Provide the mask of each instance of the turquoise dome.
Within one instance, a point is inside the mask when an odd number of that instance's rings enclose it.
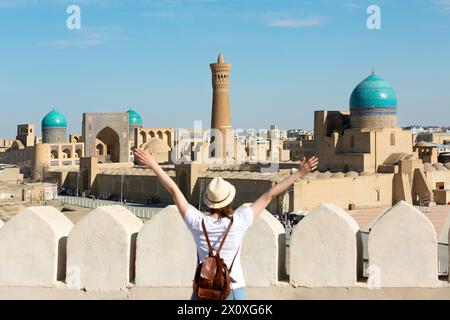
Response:
[[[129,109],[127,112],[129,115],[129,123],[130,125],[141,126],[143,125],[143,121],[141,116],[135,111],[133,109]]]
[[[350,101],[350,108],[397,108],[397,96],[393,88],[386,82],[378,76],[374,74],[372,74],[360,83],[354,90],[351,96]]]
[[[43,118],[42,123],[42,128],[50,128],[52,127],[67,128],[67,121],[64,115],[56,110],[54,107],[53,110],[50,112]]]

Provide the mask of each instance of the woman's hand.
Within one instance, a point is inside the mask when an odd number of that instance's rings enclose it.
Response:
[[[145,166],[150,167],[148,168],[153,168],[157,163],[150,149],[146,152],[141,149],[136,149],[134,152],[135,161],[139,164]]]
[[[278,183],[265,193],[257,200],[253,203],[251,207],[254,214],[254,218],[257,218],[270,203],[274,199],[283,192],[285,191],[292,185],[300,178],[313,171],[317,169],[319,161],[318,157],[313,157],[309,159],[304,158],[299,167],[298,171]]]
[[[306,160],[305,156],[299,167],[298,172],[301,176],[304,176],[316,170],[318,166],[319,160],[317,157],[314,156],[307,160]]]

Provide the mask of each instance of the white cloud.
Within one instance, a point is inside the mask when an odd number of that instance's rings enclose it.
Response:
[[[19,0],[15,1],[11,0],[0,0],[0,8],[9,8],[20,7],[34,4],[38,3],[38,0]]]
[[[115,45],[117,40],[124,39],[120,36],[121,30],[118,28],[103,28],[83,27],[79,30],[68,31],[70,36],[66,38],[47,42],[40,42],[39,45],[52,47],[60,49],[68,48],[73,47],[84,48],[105,45]]]
[[[86,48],[88,47],[97,46],[105,43],[104,39],[98,37],[92,36],[94,37],[90,37],[83,39],[69,39],[57,40],[50,42],[45,43],[41,43],[41,45],[54,47],[60,49],[62,49],[72,47]]]
[[[443,12],[450,13],[450,0],[432,0],[432,1],[437,7],[439,11]]]
[[[317,18],[297,19],[278,19],[270,21],[267,25],[271,27],[284,28],[302,28],[315,27],[323,25],[325,19],[316,17]]]
[[[217,0],[165,0],[165,2],[173,4],[182,3],[213,3],[219,1]]]
[[[358,2],[343,2],[345,3],[341,3],[341,6],[346,9],[350,11],[355,11],[362,10],[368,7]]]
[[[35,5],[55,4],[59,5],[63,4],[64,5],[75,4],[79,5],[90,4],[105,4],[110,0],[0,0],[0,8],[16,8],[27,7]]]
[[[182,17],[186,15],[178,12],[170,11],[166,11],[154,12],[148,11],[150,12],[145,12],[142,14],[144,17],[151,18],[161,18],[161,19],[165,18],[169,18]]]

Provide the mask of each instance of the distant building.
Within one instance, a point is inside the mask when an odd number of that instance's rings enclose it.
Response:
[[[372,74],[359,84],[354,90],[350,99],[350,111],[315,111],[315,146],[316,154],[320,159],[319,169],[323,171],[341,171],[346,172],[350,171],[376,173],[383,166],[393,166],[392,159],[401,154],[409,155],[413,153],[412,135],[411,131],[405,131],[397,126],[397,97],[394,89],[377,75]]]
[[[31,124],[25,124],[23,125],[18,125],[17,128],[17,133],[16,140],[20,141],[25,147],[31,147],[35,145],[36,143],[35,130],[35,126]]]
[[[429,163],[434,164],[439,162],[444,163],[449,162],[446,159],[448,154],[450,154],[450,144],[439,144],[421,141],[414,146],[414,151],[418,153],[419,158],[423,160],[424,163]]]
[[[0,142],[0,154],[4,152],[5,152],[10,149],[14,141],[15,140],[9,140],[1,139]],[[0,158],[1,160],[1,155]]]
[[[1,164],[0,162],[0,183],[18,183],[23,181],[23,176],[20,172],[20,168],[17,166],[13,165],[9,165]]]
[[[19,166],[25,177],[30,177],[41,178],[45,176],[49,168],[57,166],[75,166],[79,164],[79,160],[84,154],[84,148],[83,143],[73,143],[67,141],[67,120],[63,114],[54,108],[42,119],[42,139],[36,136],[35,126],[32,124],[22,124],[17,126],[17,134],[16,139],[7,151],[2,154],[3,162]]]
[[[42,142],[46,144],[50,144],[67,143],[67,121],[64,115],[59,112],[55,108],[45,116],[42,121]],[[28,146],[33,146],[31,145],[25,145]]]
[[[54,108],[42,119],[42,139],[36,136],[34,124],[23,124],[17,126],[17,136],[15,141],[4,140],[0,141],[0,151],[3,151],[0,157],[0,162],[18,165],[25,176],[37,179],[45,177],[49,171],[53,171],[57,168],[64,170],[72,170],[68,168],[78,168],[81,157],[96,157],[99,163],[123,163],[127,164],[134,161],[133,154],[133,149],[139,147],[153,150],[159,162],[169,162],[170,158],[169,154],[174,144],[173,137],[173,128],[144,128],[141,116],[135,111],[131,109],[122,113],[87,113],[83,115],[83,135],[71,134],[67,140],[67,130],[68,124],[65,116]]]
[[[287,137],[288,139],[305,140],[314,140],[314,131],[312,131],[301,129],[289,129],[291,130],[287,130]]]
[[[433,132],[425,131],[416,134],[412,137],[414,137],[414,142],[417,143],[422,141],[430,143],[439,144],[450,144],[450,132]]]
[[[308,158],[314,155],[315,151],[314,132],[312,131],[301,129],[291,129],[287,131],[287,138],[283,142],[284,148],[290,151],[290,156],[292,161],[296,161],[300,160],[304,157]]]

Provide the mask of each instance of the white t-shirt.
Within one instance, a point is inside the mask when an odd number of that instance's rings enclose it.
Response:
[[[231,265],[235,256],[236,258],[230,275],[236,282],[231,285],[232,289],[238,289],[246,286],[240,260],[241,249],[240,249],[244,235],[253,222],[254,215],[251,207],[241,207],[234,212],[233,217],[234,221],[229,233],[225,241],[222,249],[220,255],[230,269]],[[185,214],[185,222],[193,235],[197,248],[198,255],[201,263],[209,254],[208,245],[202,227],[202,219],[204,219],[207,232],[213,249],[217,250],[225,232],[230,223],[230,219],[226,218],[219,219],[204,215],[194,208],[190,208]]]

